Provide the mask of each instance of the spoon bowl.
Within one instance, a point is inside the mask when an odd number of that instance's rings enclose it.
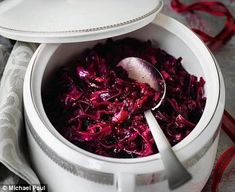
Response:
[[[149,84],[150,87],[157,91],[161,91],[161,97],[159,101],[152,109],[153,110],[157,109],[161,104],[165,96],[166,92],[166,84],[164,79],[161,73],[150,63],[140,58],[134,57],[129,57],[120,61],[117,66],[121,66],[123,68],[128,72],[128,76],[133,79],[139,82],[145,83]]]
[[[192,176],[182,164],[172,149],[167,139],[154,116],[151,110],[144,111],[144,114],[146,119],[149,127],[162,159],[166,173],[168,181],[169,187],[171,189],[175,189],[179,187],[190,180]],[[127,71],[129,77],[139,82],[146,83],[156,91],[161,91],[161,97],[159,101],[152,109],[153,110],[157,109],[161,104],[165,96],[166,92],[166,84],[164,79],[161,73],[150,63],[142,59],[135,57],[129,57],[120,61],[117,66],[121,67]]]

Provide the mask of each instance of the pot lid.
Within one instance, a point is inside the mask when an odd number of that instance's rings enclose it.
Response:
[[[146,25],[152,21],[163,6],[163,0],[17,0],[5,0],[0,3],[0,34],[6,37],[17,40],[42,43],[56,43],[77,42],[93,40],[111,37],[133,31]]]

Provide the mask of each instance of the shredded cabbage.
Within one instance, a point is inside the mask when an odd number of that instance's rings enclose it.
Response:
[[[146,60],[153,64],[162,74],[166,82],[167,88],[166,95],[161,106],[153,112],[160,125],[171,145],[175,145],[186,137],[194,128],[198,122],[203,112],[205,106],[206,100],[204,96],[204,87],[205,81],[201,78],[191,75],[182,67],[181,58],[176,59],[161,49],[153,47],[151,41],[143,42],[133,38],[125,38],[125,39],[114,41],[110,38],[105,44],[97,44],[94,48],[86,50],[80,55],[58,71],[52,78],[47,88],[42,93],[45,110],[50,120],[56,129],[67,139],[79,147],[91,152],[99,155],[117,158],[131,158],[148,156],[158,152],[157,148],[143,114],[144,111],[153,107],[158,102],[162,95],[162,90],[157,92],[151,88],[148,84],[137,82],[129,78],[127,72],[120,67],[115,66],[122,59],[128,57],[138,57]]]

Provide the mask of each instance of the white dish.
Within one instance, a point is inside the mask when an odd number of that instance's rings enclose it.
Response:
[[[41,88],[46,84],[47,79],[54,70],[65,63],[71,57],[103,40],[98,41],[93,41],[69,44],[44,44],[40,46],[31,61],[26,74],[24,86],[24,99],[25,113],[29,143],[32,158],[35,168],[43,183],[47,183],[50,191],[62,192],[77,189],[83,191],[127,191],[169,191],[165,178],[163,165],[158,154],[143,158],[129,159],[116,159],[98,156],[78,148],[66,140],[53,128],[45,114],[42,103],[41,96]],[[206,90],[207,101],[204,113],[196,128],[182,141],[173,148],[179,158],[192,174],[193,178],[189,183],[177,190],[181,192],[188,191],[200,191],[206,182],[210,174],[213,164],[217,147],[220,124],[224,108],[224,89],[223,80],[215,60],[200,39],[187,28],[178,22],[171,18],[160,14],[153,22],[145,27],[134,32],[116,37],[114,38],[122,38],[125,36],[135,37],[139,39],[151,39],[163,49],[177,57],[181,56],[183,59],[183,65],[189,72],[202,77],[206,80]]]

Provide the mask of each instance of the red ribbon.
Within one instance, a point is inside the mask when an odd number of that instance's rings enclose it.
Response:
[[[231,139],[235,144],[235,120],[225,109],[222,121],[222,127],[223,129],[226,133]]]
[[[214,170],[212,178],[212,189],[211,187],[212,192],[218,192],[219,190],[219,185],[220,183],[224,172],[228,166],[232,161],[235,157],[235,145],[231,147],[222,154],[217,162],[217,163]]]
[[[226,17],[226,21],[222,30],[214,37],[198,29],[193,29],[195,28],[191,29],[200,36],[202,40],[206,42],[210,48],[214,50],[218,48],[225,43],[232,37],[235,32],[235,19],[233,16],[224,4],[220,2],[199,2],[188,4],[187,5],[182,3],[178,0],[171,0],[171,5],[174,10],[178,12],[191,12],[198,11],[205,12],[212,15],[221,17],[222,16]]]
[[[212,177],[212,184],[211,188],[212,192],[218,192],[219,190],[219,185],[222,179],[223,175],[224,172],[233,159],[235,159],[235,145],[225,151],[220,157],[216,164]],[[226,111],[224,111],[224,113],[222,123],[222,128],[233,141],[235,144],[235,119]]]

